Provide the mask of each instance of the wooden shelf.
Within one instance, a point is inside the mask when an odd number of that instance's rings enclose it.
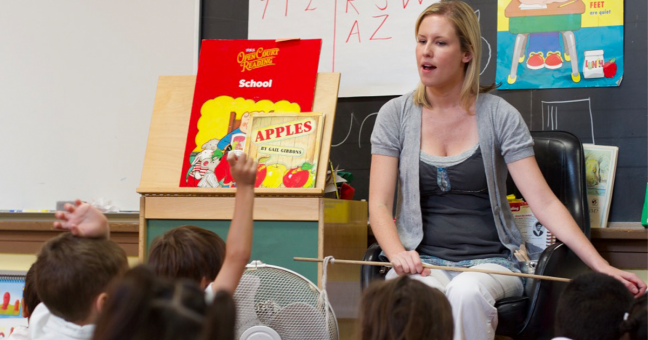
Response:
[[[648,230],[638,223],[627,223],[613,222],[606,228],[591,228],[591,239],[594,246],[601,255],[612,265],[619,268],[630,269],[640,269],[644,270],[648,269]]]
[[[0,215],[0,247],[2,253],[19,254],[37,254],[44,242],[60,234],[62,232],[52,228],[52,224],[55,219],[53,213],[4,213]],[[120,245],[125,251],[127,255],[133,257],[138,255],[139,214],[107,214],[111,231],[111,239]]]

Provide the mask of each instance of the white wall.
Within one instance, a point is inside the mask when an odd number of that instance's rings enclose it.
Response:
[[[73,0],[2,0],[0,8],[0,209],[55,209],[56,200],[70,200],[77,197],[87,200],[106,198],[122,210],[139,210],[139,203],[135,189],[139,184],[158,75],[195,75],[198,40],[199,0],[123,0],[101,1]]]

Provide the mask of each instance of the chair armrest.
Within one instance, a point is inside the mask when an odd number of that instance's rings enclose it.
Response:
[[[360,269],[361,271],[361,289],[363,290],[368,287],[371,282],[375,280],[384,280],[384,273],[380,273],[383,267],[376,266],[362,265]],[[378,243],[373,243],[367,250],[363,258],[363,261],[382,261],[380,258],[380,254],[382,250]]]

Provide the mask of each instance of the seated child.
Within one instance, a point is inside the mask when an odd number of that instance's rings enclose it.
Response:
[[[433,339],[438,340],[452,340],[454,327],[450,303],[442,292],[408,276],[404,275],[392,280],[374,282],[363,294],[360,307],[360,340],[394,340],[398,339],[417,340]]]
[[[624,334],[623,340],[648,340],[648,305],[647,303],[648,295],[645,293],[638,298],[636,298],[628,314],[624,316],[624,320],[621,326],[622,331]]]
[[[158,276],[173,278],[188,278],[199,284],[203,289],[215,279],[221,268],[225,254],[225,242],[214,232],[193,225],[185,225],[170,230],[154,239],[150,246],[147,260],[148,264]]]
[[[122,279],[114,282],[108,292],[109,297],[95,328],[94,340],[149,339],[182,339],[191,340],[208,339],[233,340],[234,334],[233,327],[236,313],[232,296],[222,290],[217,293],[214,301],[209,307],[206,303],[203,290],[192,280],[158,277],[148,265],[139,265],[126,273]]]
[[[40,300],[36,292],[34,281],[35,273],[34,265],[33,263],[27,272],[25,278],[25,285],[23,291],[23,317],[27,318],[29,323],[32,312],[40,302]],[[19,326],[10,334],[7,340],[26,340],[30,339],[29,334],[29,327]]]
[[[66,205],[67,212],[57,212],[56,216],[62,221],[55,223],[55,228],[69,230],[71,233],[64,233],[46,242],[42,247],[34,264],[35,274],[35,285],[38,296],[42,302],[31,313],[29,332],[31,339],[90,339],[94,329],[93,325],[106,299],[106,290],[110,281],[124,273],[128,267],[125,251],[108,239],[109,233],[108,229],[95,221],[105,218],[100,214],[84,213],[92,211],[92,207],[77,200],[76,205]]]
[[[625,313],[629,311],[634,298],[628,289],[618,280],[610,276],[596,272],[590,272],[578,276],[572,280],[561,294],[555,317],[555,340],[561,339],[582,340],[618,340],[622,334],[621,325]]]
[[[252,216],[254,197],[254,185],[257,167],[256,162],[243,155],[239,157],[230,157],[231,172],[237,184],[234,213],[227,239],[228,244],[221,270],[205,291],[209,297],[206,299],[202,289],[195,280],[165,278],[155,275],[154,270],[147,266],[139,266],[129,271],[122,280],[117,281],[109,292],[105,308],[101,314],[97,323],[94,339],[99,340],[136,339],[213,339],[216,333],[221,335],[220,339],[232,339],[235,313],[232,296],[250,258],[253,226]],[[207,307],[206,301],[214,301],[211,307]],[[181,263],[182,258],[176,260]]]
[[[202,327],[207,308],[203,290],[194,282],[187,280],[174,280],[158,277],[147,265],[139,265],[126,273],[122,279],[116,281],[108,291],[108,298],[104,308],[97,322],[93,339],[196,339]]]

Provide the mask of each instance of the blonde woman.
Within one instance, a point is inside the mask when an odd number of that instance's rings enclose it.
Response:
[[[441,265],[473,267],[504,271],[520,271],[511,253],[520,247],[522,238],[514,223],[506,198],[505,183],[508,171],[540,222],[565,243],[593,270],[616,277],[635,295],[643,294],[647,285],[635,275],[612,267],[599,255],[578,227],[569,213],[548,187],[537,165],[533,151],[533,140],[524,121],[517,110],[501,98],[484,93],[494,87],[479,87],[481,38],[478,20],[471,7],[460,1],[442,1],[427,8],[416,21],[416,60],[421,83],[415,91],[387,102],[380,110],[372,136],[372,157],[369,208],[372,229],[385,255],[394,266],[386,278],[409,274],[444,292],[452,305],[455,326],[454,339],[493,339],[498,319],[494,303],[501,298],[523,295],[523,286],[520,278],[476,273],[462,273],[423,269],[422,262]],[[392,219],[393,201],[398,179],[397,222]]]

